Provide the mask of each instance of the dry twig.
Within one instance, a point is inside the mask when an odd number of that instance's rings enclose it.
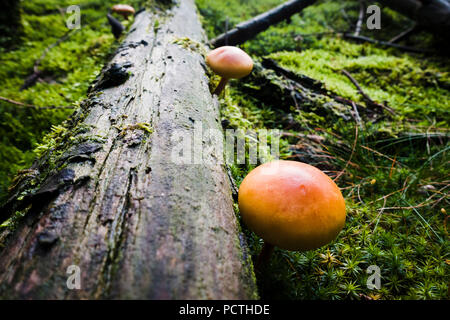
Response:
[[[401,50],[409,52],[420,53],[432,53],[433,51],[426,49],[417,48],[413,47],[405,46],[397,44],[384,41],[382,41],[367,37],[359,35],[357,36],[353,34],[345,33],[343,33],[344,38],[345,38],[357,41],[368,42],[370,43],[388,47],[392,47]]]
[[[337,175],[337,176],[332,180],[336,182],[343,174],[347,168],[350,162],[351,161],[355,151],[358,137],[358,127],[356,124],[355,129],[355,137],[352,149],[350,156],[343,169]],[[356,109],[356,106],[355,107]]]
[[[399,41],[404,39],[410,36],[414,31],[418,30],[417,25],[413,25],[413,26],[395,36],[387,42],[393,44],[391,43],[399,42]]]
[[[24,90],[34,85],[39,78],[41,74],[41,72],[38,67],[51,49],[55,47],[67,39],[75,32],[80,29],[69,29],[66,33],[55,42],[50,45],[44,49],[43,53],[41,55],[35,62],[33,66],[33,73],[25,79],[24,83],[20,89],[20,90]]]
[[[37,109],[72,109],[75,107],[73,106],[38,106],[24,103],[10,99],[0,96],[0,100],[16,105],[23,107],[25,107]]]
[[[369,104],[377,107],[382,108],[394,115],[395,113],[392,109],[382,104],[380,104],[372,100],[362,89],[358,82],[352,76],[348,71],[344,70],[342,70],[342,73],[354,84],[358,91],[364,98]]]

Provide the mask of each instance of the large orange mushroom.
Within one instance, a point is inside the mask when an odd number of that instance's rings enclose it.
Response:
[[[230,78],[239,79],[248,75],[253,70],[253,61],[250,56],[238,47],[230,46],[223,46],[209,52],[206,58],[206,62],[214,72],[222,77],[218,85],[213,94],[219,95],[226,85]]]
[[[288,250],[303,251],[314,249],[324,245],[335,239],[345,224],[346,212],[345,203],[339,188],[328,176],[318,169],[310,165],[295,161],[278,160],[260,165],[249,173],[242,182],[239,189],[238,201],[242,219],[247,226],[266,242],[259,258],[266,260],[275,246]]]

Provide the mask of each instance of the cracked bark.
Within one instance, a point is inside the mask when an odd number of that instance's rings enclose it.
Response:
[[[201,54],[174,43],[174,39],[186,37],[202,43],[206,41],[192,0],[184,0],[166,12],[145,11],[137,14],[128,36],[92,87],[89,97],[67,122],[70,140],[86,142],[76,145],[71,145],[51,150],[20,177],[12,190],[10,198],[0,211],[0,221],[18,210],[27,213],[0,251],[0,298],[57,299],[129,298],[144,299],[248,299],[257,298],[252,268],[233,210],[230,185],[224,166],[216,161],[213,149],[203,154],[209,165],[180,165],[169,161],[175,142],[170,138],[178,128],[192,134],[195,125],[220,130],[218,103],[210,94]],[[78,265],[81,271],[81,290],[69,290],[66,285],[69,265]],[[213,143],[204,137],[202,144],[208,147]],[[154,28],[157,19],[160,26]]]

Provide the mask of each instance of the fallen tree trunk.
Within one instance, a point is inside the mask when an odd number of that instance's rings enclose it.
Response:
[[[192,0],[183,0],[169,10],[144,11],[136,15],[131,31],[111,61],[94,84],[88,98],[67,122],[64,130],[53,137],[46,153],[32,168],[21,173],[12,186],[11,197],[0,211],[0,221],[12,214],[9,223],[22,216],[16,229],[2,232],[4,247],[0,249],[0,298],[65,299],[126,298],[149,299],[249,299],[257,297],[251,262],[237,224],[233,209],[229,182],[223,165],[214,159],[214,150],[202,148],[204,164],[178,164],[171,160],[173,150],[178,143],[171,138],[178,130],[192,134],[196,125],[221,131],[217,99],[211,97],[198,45],[180,45],[180,41],[205,42],[204,35]],[[200,137],[200,143],[205,147],[211,146],[211,140]],[[75,275],[79,269],[80,287],[77,291]]]
[[[273,9],[259,15],[249,20],[239,24],[233,29],[211,40],[211,46],[218,47],[226,45],[230,45],[234,46],[245,42],[268,28],[272,25],[287,19],[293,15],[300,12],[301,10],[315,2],[315,0],[291,0],[284,3]]]

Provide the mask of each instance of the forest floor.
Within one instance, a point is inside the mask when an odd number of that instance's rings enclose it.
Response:
[[[446,225],[449,207],[448,187],[450,182],[448,154],[449,150],[450,86],[448,55],[438,51],[441,40],[423,32],[416,33],[401,44],[417,48],[431,49],[433,53],[410,53],[369,43],[358,43],[343,37],[341,33],[354,32],[359,13],[358,1],[328,1],[322,0],[286,21],[272,27],[241,46],[258,62],[269,59],[295,75],[305,75],[322,82],[326,92],[354,101],[361,110],[359,115],[340,109],[324,112],[328,100],[305,106],[294,98],[283,96],[286,92],[264,95],[265,86],[278,86],[288,82],[274,73],[263,74],[267,83],[258,82],[259,71],[255,69],[255,76],[231,84],[220,97],[222,118],[227,127],[251,130],[278,129],[283,132],[281,140],[281,158],[307,162],[324,170],[341,188],[348,207],[346,226],[335,241],[319,249],[302,253],[276,250],[269,264],[256,275],[261,298],[278,299],[449,299],[449,243]],[[37,0],[22,3],[23,35],[14,47],[0,49],[0,96],[37,106],[77,106],[86,96],[87,89],[117,46],[104,15],[114,1],[86,0],[78,1],[82,10],[82,28],[66,35],[64,8],[72,4],[65,0]],[[4,198],[14,176],[19,170],[26,169],[51,143],[52,136],[60,130],[61,123],[73,112],[69,109],[39,109],[20,106],[0,101],[0,200]],[[224,32],[227,23],[231,27],[279,4],[282,0],[196,0],[209,39]],[[364,22],[361,35],[386,41],[411,26],[413,22],[384,7],[381,19],[381,30],[367,30]],[[65,36],[64,40],[48,51],[40,63],[41,80],[27,89],[20,90],[26,78],[33,73],[33,66],[45,49]],[[366,271],[370,265],[379,266],[381,273],[381,289],[369,289],[366,284],[369,275]],[[255,260],[263,242],[242,224],[252,255]],[[231,165],[231,171],[237,186],[255,165]],[[351,77],[373,101],[392,109],[393,113],[377,109],[358,90]],[[142,1],[127,1],[136,6]],[[8,227],[8,221],[0,227]]]

